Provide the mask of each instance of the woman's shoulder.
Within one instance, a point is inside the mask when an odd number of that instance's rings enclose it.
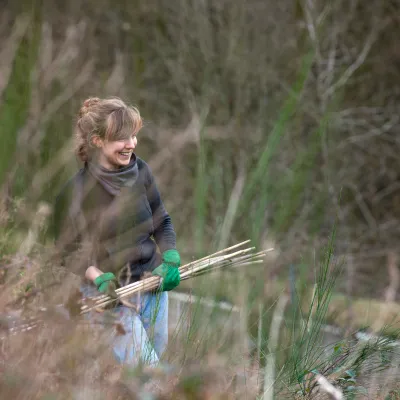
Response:
[[[83,183],[83,179],[85,174],[82,168],[65,182],[55,197],[53,206],[54,206],[53,224],[52,231],[55,238],[59,237],[62,227],[63,223],[65,220],[66,216],[70,214],[71,210],[76,210],[70,207],[75,204],[74,199],[79,201],[79,188],[81,187],[80,183]]]
[[[141,158],[137,156],[136,157],[136,161],[139,171],[149,169],[149,167],[147,163]]]
[[[80,170],[76,172],[73,176],[66,181],[59,191],[57,195],[57,199],[67,196],[71,196],[76,188],[80,185],[83,184],[85,176],[85,168],[81,168]]]
[[[140,175],[144,178],[146,182],[152,179],[152,172],[150,166],[142,159],[138,157],[136,157],[136,162],[138,167],[138,171]]]

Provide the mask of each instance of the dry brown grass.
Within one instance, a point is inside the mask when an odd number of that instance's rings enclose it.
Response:
[[[146,367],[127,368],[117,364],[108,345],[110,334],[126,334],[117,323],[112,321],[107,325],[89,325],[83,316],[79,316],[77,289],[79,281],[73,276],[57,271],[51,274],[48,269],[44,270],[41,262],[44,257],[43,253],[38,259],[18,256],[3,258],[0,271],[6,271],[0,285],[0,305],[4,312],[0,316],[0,398],[25,399],[69,399],[73,398],[124,399],[146,399],[145,394],[152,394],[152,399],[216,399],[253,398],[257,391],[254,369],[245,371],[241,370],[242,360],[236,364],[224,354],[217,354],[218,348],[209,348],[207,354],[195,354],[195,346],[187,351],[186,361],[182,362],[182,342],[178,339],[173,340],[167,354],[169,366],[150,369]]]

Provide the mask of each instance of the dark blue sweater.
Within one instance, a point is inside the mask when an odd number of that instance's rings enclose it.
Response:
[[[138,280],[144,272],[151,271],[161,263],[160,252],[176,248],[176,235],[169,215],[165,209],[151,171],[148,165],[141,158],[136,158],[139,174],[135,184],[130,188],[123,188],[119,196],[113,196],[88,172],[87,168],[83,168],[72,178],[65,185],[56,199],[54,217],[54,235],[65,265],[71,268],[76,273],[83,274],[89,265],[95,265],[104,272],[111,271],[118,274],[124,284]]]

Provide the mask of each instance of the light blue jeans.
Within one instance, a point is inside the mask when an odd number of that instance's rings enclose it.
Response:
[[[138,313],[132,308],[124,306],[118,306],[111,310],[107,310],[103,313],[91,312],[88,315],[89,320],[106,325],[111,318],[113,322],[113,328],[109,338],[115,358],[120,363],[135,366],[140,363],[153,366],[157,365],[166,348],[168,340],[168,295],[166,291],[159,293],[146,293],[126,299],[137,307]],[[94,287],[86,285],[80,289],[85,296],[95,296],[99,294]],[[115,323],[121,324],[125,332],[122,334],[115,329]]]

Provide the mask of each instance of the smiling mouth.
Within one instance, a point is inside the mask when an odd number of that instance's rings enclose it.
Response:
[[[127,157],[131,155],[133,153],[129,152],[120,152],[117,154],[124,156],[122,157]]]

